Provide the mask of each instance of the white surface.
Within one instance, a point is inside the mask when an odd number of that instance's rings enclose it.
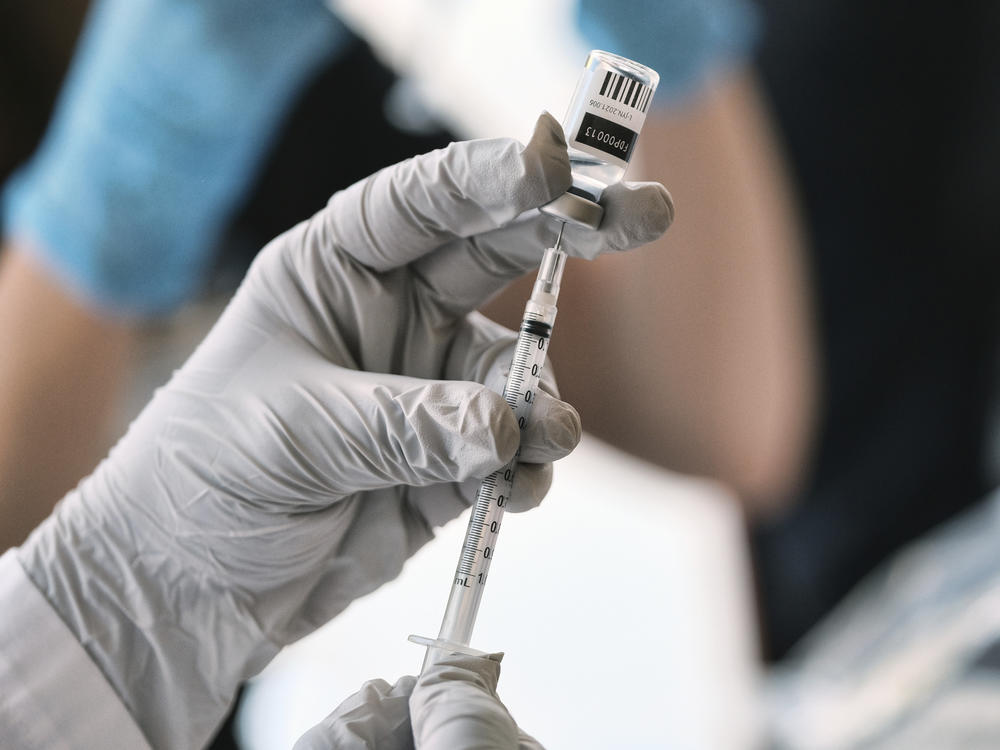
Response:
[[[328,0],[329,5],[373,47],[384,62],[411,79],[428,105],[462,138],[510,136],[526,139],[539,113],[545,108],[561,121],[590,48],[575,30],[574,0],[505,0],[501,4],[492,0]]]
[[[554,488],[539,510],[506,517],[472,646],[506,652],[499,691],[519,724],[550,748],[746,748],[753,745],[756,729],[754,698],[759,678],[746,551],[737,507],[718,485],[675,475],[630,458],[588,436],[575,453],[557,465]],[[390,681],[419,670],[424,650],[405,641],[408,633],[436,636],[467,521],[465,514],[407,564],[400,578],[360,601],[320,631],[283,652],[250,689],[241,719],[247,749],[286,748],[369,678],[382,677]]]

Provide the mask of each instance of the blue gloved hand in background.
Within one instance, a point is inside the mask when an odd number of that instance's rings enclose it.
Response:
[[[349,33],[319,0],[174,0],[99,0],[91,11],[45,139],[31,161],[7,185],[3,199],[3,230],[34,252],[61,283],[83,301],[115,314],[146,315],[169,312],[192,295],[204,281],[215,246],[295,96],[312,74],[346,43]]]

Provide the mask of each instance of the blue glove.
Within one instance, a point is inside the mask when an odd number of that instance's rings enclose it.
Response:
[[[660,74],[660,81],[655,102],[661,105],[689,94],[697,89],[713,70],[747,55],[756,36],[758,20],[754,7],[744,0],[591,0],[579,0],[578,21],[580,30],[591,46],[628,57],[652,68]]]
[[[212,249],[292,100],[310,75],[349,39],[347,31],[318,0],[100,0],[92,10],[46,137],[36,155],[5,189],[2,222],[7,233],[20,239],[77,297],[113,312],[144,315],[166,312],[192,294],[203,279]]]

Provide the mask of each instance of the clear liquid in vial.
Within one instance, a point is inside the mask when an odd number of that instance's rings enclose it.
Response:
[[[603,161],[587,153],[570,147],[569,154],[573,183],[573,188],[584,193],[597,203],[600,199],[603,191],[607,186],[619,181],[625,171],[623,167]]]
[[[655,71],[638,63],[601,50],[593,50],[589,55],[562,123],[568,146],[573,185],[566,193],[540,208],[543,212],[561,220],[595,229],[600,225],[602,211],[600,203],[604,189],[622,179],[631,156],[659,78]]]

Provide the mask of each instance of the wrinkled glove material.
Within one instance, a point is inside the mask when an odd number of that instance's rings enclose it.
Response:
[[[536,398],[531,427],[522,436],[509,408],[492,386],[502,383],[516,336],[472,311],[508,281],[536,265],[555,228],[537,212],[520,216],[565,189],[571,182],[565,144],[557,121],[545,114],[527,147],[507,139],[460,143],[388,168],[332,197],[325,209],[267,244],[220,320],[188,361],[156,395],[105,461],[66,498],[19,551],[20,563],[108,679],[154,748],[201,747],[226,713],[239,684],[260,670],[281,647],[313,631],[356,599],[396,576],[407,557],[432,537],[434,526],[454,517],[471,503],[482,477],[506,463],[520,446],[522,462],[514,490],[524,508],[538,503],[550,484],[551,462],[569,453],[580,439],[579,415],[559,399],[550,377]],[[609,187],[604,225],[599,232],[566,229],[564,246],[579,257],[640,245],[661,235],[672,217],[668,193],[656,183]]]

